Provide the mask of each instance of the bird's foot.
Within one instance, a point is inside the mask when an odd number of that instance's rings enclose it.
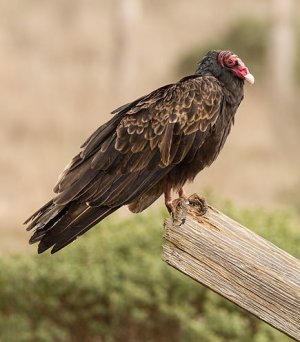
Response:
[[[179,198],[172,201],[172,211],[171,216],[175,225],[180,226],[180,225],[185,223],[187,212],[189,202],[187,199],[183,198]]]
[[[200,216],[204,216],[208,209],[208,206],[206,200],[202,197],[195,193],[196,194],[191,195],[188,199],[189,204],[194,208],[197,215]]]
[[[193,212],[198,216],[204,215],[208,210],[208,206],[204,198],[200,197],[198,194],[194,194],[189,197],[186,193],[183,187],[178,190],[179,198],[172,200],[171,192],[171,188],[167,188],[165,192],[165,204],[169,213],[171,216],[175,225],[182,225],[185,221],[189,204],[193,208]]]
[[[175,209],[173,205],[173,201],[171,200],[169,201],[165,201],[165,205],[170,215],[172,215],[174,213]]]

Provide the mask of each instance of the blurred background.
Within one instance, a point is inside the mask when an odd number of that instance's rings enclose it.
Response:
[[[109,0],[0,0],[0,108],[1,132],[0,176],[1,180],[0,203],[0,255],[30,255],[36,250],[27,244],[28,236],[21,223],[34,211],[52,196],[52,189],[60,172],[78,150],[80,145],[95,129],[109,118],[112,110],[164,84],[174,82],[186,75],[193,73],[197,63],[209,49],[230,49],[240,56],[257,80],[253,87],[245,86],[245,98],[238,111],[234,127],[219,158],[210,168],[199,175],[188,191],[211,194],[212,201],[221,202],[228,199],[244,212],[258,207],[276,212],[289,211],[297,219],[300,212],[299,136],[300,130],[299,96],[300,76],[300,2],[295,0],[212,0]],[[77,339],[59,332],[47,340],[61,340]],[[114,216],[113,221],[123,222],[128,213],[126,209]],[[101,328],[97,338],[86,335],[85,340],[107,340]],[[21,270],[28,266],[14,266],[9,282]],[[277,225],[283,218],[280,214],[276,219],[262,219]],[[299,240],[299,234],[292,228],[294,242]],[[13,316],[12,320],[5,324],[7,330],[18,316]],[[132,331],[130,341],[141,340]],[[197,340],[195,336],[184,335],[186,340]],[[162,204],[161,200],[152,211],[159,211]],[[217,333],[211,337],[213,341],[221,341]],[[139,225],[138,217],[128,225]],[[158,337],[160,328],[153,328]],[[89,238],[77,244],[83,246]],[[37,337],[42,340],[47,338],[42,334]],[[33,337],[25,334],[30,342]]]
[[[219,197],[232,199],[240,205],[284,206],[287,199],[281,197],[298,187],[300,158],[298,148],[300,126],[299,101],[300,64],[300,5],[298,1],[271,0],[227,1],[225,9],[222,0],[205,1],[161,0],[100,0],[4,1],[0,2],[0,61],[1,92],[0,111],[2,127],[0,165],[1,178],[0,207],[2,241],[1,252],[27,250],[26,236],[21,227],[23,220],[52,196],[52,189],[60,172],[78,150],[80,145],[95,129],[109,118],[113,109],[167,83],[174,82],[195,70],[196,64],[210,48],[231,49],[239,55],[257,79],[253,88],[246,86],[244,100],[238,112],[235,125],[222,153],[214,165],[199,176],[191,189],[200,192],[209,186]]]

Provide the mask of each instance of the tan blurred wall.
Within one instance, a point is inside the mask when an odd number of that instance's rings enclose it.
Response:
[[[221,34],[236,18],[252,16],[264,18],[269,14],[269,0],[214,0],[206,1],[188,0],[145,0],[142,5],[138,28],[133,36],[136,52],[134,70],[135,78],[131,80],[131,85],[118,95],[114,90],[119,80],[114,65],[123,56],[116,56],[116,12],[117,1],[91,0],[9,0],[0,0],[0,109],[1,133],[0,176],[1,180],[0,203],[0,217],[2,238],[0,252],[27,250],[27,235],[23,232],[21,222],[52,195],[51,189],[63,167],[78,150],[79,146],[87,136],[109,117],[110,110],[167,82],[176,81],[173,71],[180,56],[189,48]],[[291,185],[298,176],[294,169],[279,162],[272,152],[273,142],[268,123],[272,115],[272,109],[263,94],[265,90],[258,83],[255,87],[246,89],[246,98],[239,111],[235,126],[224,152],[214,166],[198,178],[198,182],[190,189],[200,191],[205,186],[209,186],[222,198],[231,198],[245,205],[273,203],[278,188]],[[246,63],[248,56],[241,56]]]

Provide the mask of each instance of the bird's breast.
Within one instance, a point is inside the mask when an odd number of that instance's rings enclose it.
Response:
[[[169,180],[173,185],[175,187],[179,187],[188,181],[192,181],[198,173],[206,167],[210,166],[217,157],[221,150],[230,132],[231,127],[233,122],[233,116],[229,117],[220,117],[212,128],[207,133],[204,139],[204,141],[197,150],[193,152],[193,155],[188,154],[169,174]]]

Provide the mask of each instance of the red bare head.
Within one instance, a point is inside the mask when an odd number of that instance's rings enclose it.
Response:
[[[238,56],[234,54],[230,51],[220,51],[217,58],[218,63],[222,68],[226,68],[231,70],[238,78],[245,80],[251,84],[253,84],[255,80],[253,75],[250,73],[248,69],[243,62]]]

